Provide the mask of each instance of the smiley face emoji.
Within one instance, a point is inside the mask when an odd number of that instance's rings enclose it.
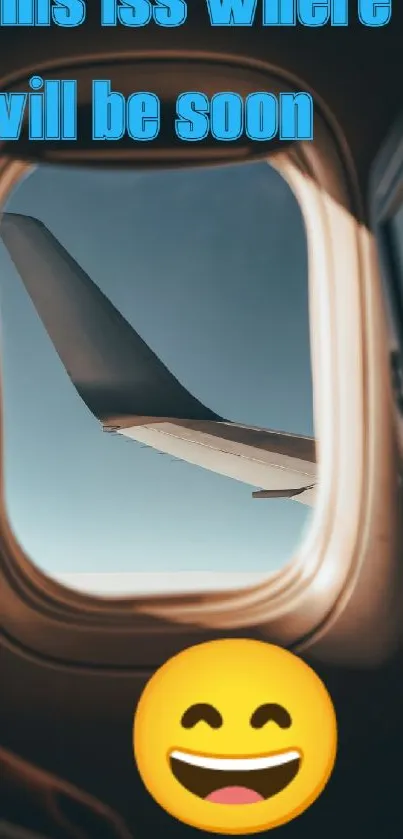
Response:
[[[258,833],[284,824],[302,813],[320,795],[333,769],[337,746],[337,727],[334,707],[325,686],[313,670],[297,656],[274,645],[248,639],[229,639],[203,643],[185,650],[165,663],[148,682],[138,704],[134,721],[134,753],[140,775],[148,791],[161,807],[182,822],[205,831],[230,835]]]

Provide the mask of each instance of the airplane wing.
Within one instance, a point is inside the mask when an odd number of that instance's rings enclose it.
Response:
[[[6,212],[1,221],[0,234],[40,318],[76,390],[93,415],[100,421],[105,431],[118,433],[182,460],[261,489],[253,493],[254,498],[291,498],[310,505],[314,503],[317,470],[315,439],[237,424],[227,420],[207,408],[180,383],[42,222],[35,218]]]

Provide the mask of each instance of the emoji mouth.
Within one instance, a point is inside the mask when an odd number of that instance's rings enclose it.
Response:
[[[169,756],[171,770],[176,780],[190,792],[212,803],[229,804],[251,804],[266,800],[282,791],[295,777],[299,770],[302,757],[299,751],[291,750],[261,757],[241,758],[222,758],[197,755],[175,749]]]

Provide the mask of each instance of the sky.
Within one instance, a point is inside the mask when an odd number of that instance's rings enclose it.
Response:
[[[150,172],[94,170],[41,166],[20,184],[7,204],[7,211],[32,215],[44,222],[179,380],[210,409],[234,421],[292,433],[313,434],[311,369],[310,365],[306,234],[297,201],[282,177],[265,162],[235,166]],[[5,484],[8,512],[14,533],[33,562],[51,576],[82,574],[82,587],[91,588],[91,574],[125,574],[136,591],[135,573],[155,573],[161,589],[166,572],[198,572],[195,581],[225,574],[228,582],[245,573],[265,574],[282,567],[293,555],[309,518],[310,508],[289,500],[252,500],[253,488],[163,455],[117,435],[105,435],[74,389],[4,247],[0,241],[0,311],[5,423]]]

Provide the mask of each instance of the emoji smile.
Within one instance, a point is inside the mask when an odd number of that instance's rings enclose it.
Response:
[[[176,780],[190,792],[212,803],[229,804],[249,804],[261,802],[279,793],[295,778],[299,770],[302,758],[300,752],[294,749],[280,753],[257,757],[243,758],[222,758],[199,755],[177,750],[173,751],[169,757],[171,770]]]

